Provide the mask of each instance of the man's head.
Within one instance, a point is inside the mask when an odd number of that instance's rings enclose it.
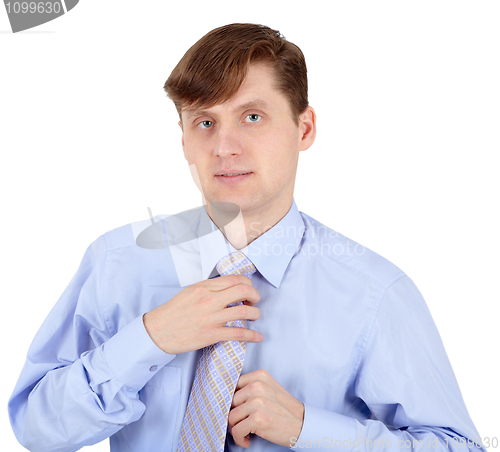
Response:
[[[235,95],[246,76],[251,63],[266,63],[273,69],[277,87],[289,101],[293,118],[296,120],[308,105],[307,69],[303,53],[296,45],[288,41],[277,31],[265,26],[254,24],[230,24],[213,30],[204,36],[189,49],[172,72],[165,84],[164,89],[173,101],[180,116],[182,109],[207,108],[226,101]]]
[[[315,139],[315,115],[307,100],[307,78],[304,58],[297,46],[286,41],[278,32],[259,25],[247,24],[233,24],[211,31],[188,50],[166,82],[165,89],[177,108],[181,119],[180,124],[183,132],[182,143],[185,157],[190,165],[195,181],[209,203],[233,203],[241,209],[245,222],[258,221],[262,227],[275,225],[287,212],[292,201],[299,151],[307,149]]]

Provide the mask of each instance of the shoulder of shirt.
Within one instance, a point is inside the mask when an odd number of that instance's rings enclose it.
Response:
[[[141,249],[137,244],[136,240],[139,235],[154,224],[158,223],[160,225],[159,221],[172,215],[165,214],[155,216],[153,220],[149,219],[129,223],[110,230],[104,233],[91,243],[90,247],[97,258],[109,252],[128,247],[135,247]],[[163,234],[157,232],[162,230],[159,227],[155,232],[156,239],[160,241],[164,240]]]
[[[313,243],[318,247],[318,254],[328,260],[332,260],[352,271],[376,281],[383,287],[387,288],[400,278],[407,275],[399,268],[387,259],[366,247],[328,227],[306,214],[300,212],[306,227],[305,234],[310,247]]]

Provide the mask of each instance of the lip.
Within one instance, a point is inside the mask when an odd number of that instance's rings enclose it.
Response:
[[[216,176],[220,176],[224,174],[234,174],[247,173],[251,173],[251,171],[238,169],[228,169],[226,170],[222,170],[215,174]]]
[[[224,171],[219,173],[215,175],[216,180],[225,185],[233,185],[241,182],[251,177],[253,173],[239,170],[230,170]],[[236,176],[223,176],[223,174],[246,173],[248,174],[243,174]]]

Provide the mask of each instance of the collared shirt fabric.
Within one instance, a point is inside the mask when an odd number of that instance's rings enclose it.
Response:
[[[292,447],[358,450],[415,448],[429,451],[438,449],[481,450],[478,433],[468,413],[441,340],[430,313],[417,287],[403,271],[372,251],[325,226],[298,210],[294,200],[288,214],[275,226],[242,250],[257,267],[251,281],[260,294],[261,318],[247,324],[264,335],[262,343],[248,343],[242,374],[262,368],[305,406],[304,424],[299,438],[290,438]],[[166,354],[153,343],[143,326],[143,314],[166,302],[188,285],[217,275],[215,263],[234,249],[201,206],[183,219],[180,235],[169,230],[168,216],[156,220],[164,247],[138,247],[138,236],[148,223],[129,224],[105,233],[87,248],[79,269],[33,339],[23,370],[9,402],[10,420],[18,441],[31,451],[74,451],[110,437],[111,452],[162,452],[175,451],[201,350],[175,355]],[[252,435],[249,451],[271,452],[288,449]],[[242,451],[228,434],[226,448],[231,451]]]

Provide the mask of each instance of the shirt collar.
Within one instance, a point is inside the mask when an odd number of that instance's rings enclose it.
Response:
[[[252,261],[259,272],[265,279],[275,287],[279,287],[289,262],[296,253],[305,231],[305,225],[294,199],[288,212],[275,226],[259,237],[246,247],[240,250]],[[201,208],[199,228],[206,230],[210,226],[213,232],[205,235],[199,234],[199,246],[203,280],[218,275],[215,266],[221,258],[232,252],[237,251],[226,239],[222,233],[212,221],[204,208]]]

